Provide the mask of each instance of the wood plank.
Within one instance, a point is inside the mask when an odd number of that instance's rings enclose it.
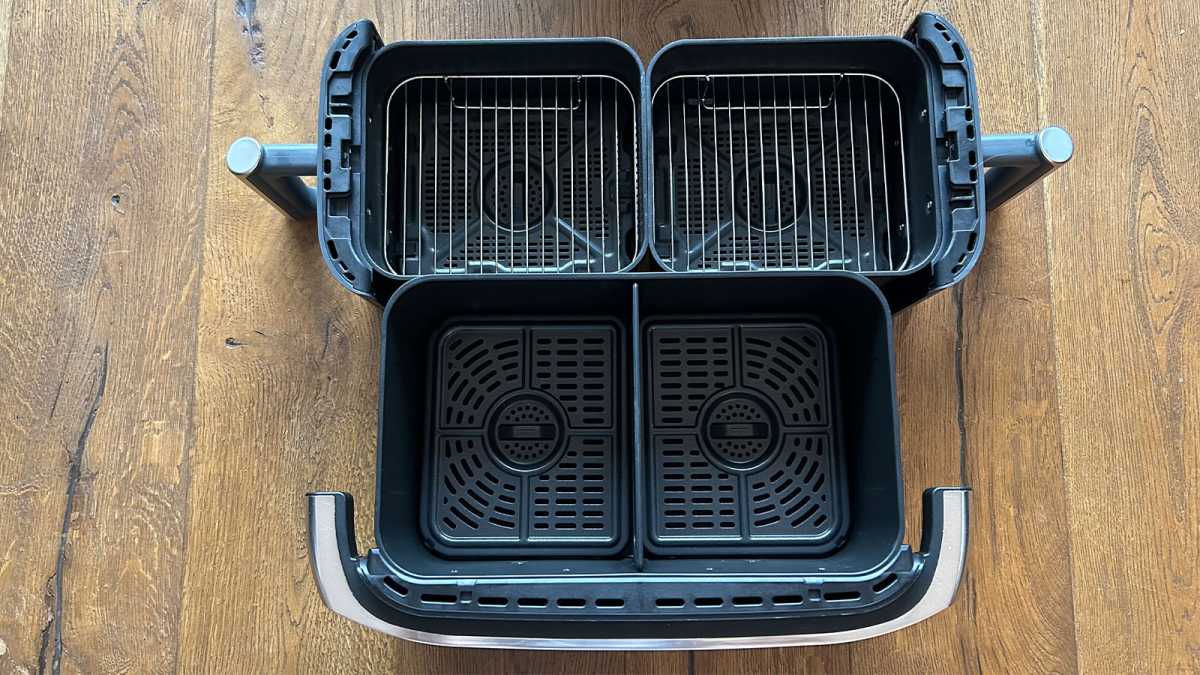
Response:
[[[1065,672],[1077,669],[1071,594],[1068,590],[1071,549],[1066,518],[1067,500],[1062,464],[1055,363],[1053,318],[1050,306],[1049,261],[1046,252],[1046,220],[1041,185],[989,215],[985,253],[979,265],[961,289],[962,360],[967,477],[973,487],[972,542],[969,564],[974,572],[962,589],[978,635],[978,666],[985,671],[1013,669],[1029,672]],[[954,16],[975,52],[981,100],[980,118],[985,133],[1034,130],[1044,125],[1047,112],[1036,87],[1041,67],[1041,38],[1035,15],[1014,14],[1009,2],[963,3]]]
[[[12,0],[0,0],[0,86],[3,86],[6,77],[9,45],[9,28],[11,24],[12,6]]]
[[[897,357],[897,383],[900,407],[902,439],[902,467],[905,491],[906,542],[917,549],[921,534],[921,495],[929,487],[971,484],[962,473],[961,433],[956,421],[961,414],[962,398],[957,381],[958,365],[955,355],[961,341],[961,326],[957,320],[960,299],[955,292],[943,292],[899,314],[894,322]],[[916,626],[872,640],[848,645],[848,666],[839,672],[893,672],[897,673],[964,672],[974,669],[977,659],[977,640],[969,598],[961,592],[948,610]],[[970,546],[978,546],[977,528],[972,527]],[[972,578],[973,570],[969,565],[965,584]],[[972,504],[972,517],[978,507]],[[768,667],[759,672],[771,672]]]
[[[4,663],[16,672],[121,670],[136,666],[172,669],[176,650],[191,428],[192,374],[205,178],[204,122],[207,118],[209,9],[193,3],[119,5],[96,3],[18,5],[8,26],[6,113],[0,122],[8,166],[0,181],[0,213],[6,235],[0,240],[0,317],[0,386],[5,392],[0,421],[0,611]]]
[[[1065,468],[1069,487],[1075,612],[1081,671],[1194,672],[1200,670],[1200,574],[1196,563],[1200,553],[1200,321],[1196,307],[1200,296],[1200,195],[1195,188],[1195,150],[1190,140],[1200,135],[1194,92],[1200,85],[1200,61],[1191,45],[1200,27],[1195,2],[1106,3],[1082,12],[1050,2],[1041,9],[1047,29],[1044,98],[1079,141],[1073,167],[1048,181],[1046,209],[1051,218],[1052,289]],[[1072,25],[1072,29],[1049,34],[1049,27]]]
[[[348,671],[389,662],[402,643],[358,628],[324,608],[309,572],[304,495],[311,490],[346,489],[358,498],[358,540],[371,542],[379,310],[338,285],[324,266],[311,223],[291,222],[228,173],[223,162],[225,148],[237,137],[251,133],[268,142],[311,142],[314,132],[319,65],[330,40],[350,18],[316,3],[270,4],[247,0],[218,6],[214,27],[213,100],[209,131],[213,160],[206,165],[210,185],[196,362],[195,459],[190,500],[189,551],[181,630],[180,670],[187,672],[241,672]],[[367,13],[367,7],[350,7],[349,13]]]
[[[978,268],[962,287],[953,290],[958,354],[956,368],[964,482],[974,487],[969,568],[955,605],[943,616],[893,636],[856,645],[854,663],[907,672],[938,670],[1074,670],[1075,664],[1071,598],[1062,579],[1048,576],[1042,570],[1066,568],[1070,558],[1065,519],[1065,491],[1057,449],[1059,445],[1052,328],[1049,307],[1048,267],[1042,229],[1028,226],[1044,220],[1035,192],[990,217],[985,254]],[[976,58],[982,102],[981,118],[987,132],[1039,127],[1032,88],[1037,56],[1032,25],[1014,20],[1004,3],[971,3],[943,10],[965,34]],[[952,419],[943,412],[932,419]],[[907,325],[899,324],[898,341]],[[937,383],[921,383],[925,391]]]

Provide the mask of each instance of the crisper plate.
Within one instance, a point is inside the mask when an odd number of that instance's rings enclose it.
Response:
[[[604,324],[520,325],[498,322],[463,324],[450,327],[434,340],[432,364],[433,404],[426,462],[429,478],[425,490],[423,526],[432,548],[446,555],[538,557],[568,555],[605,555],[620,549],[626,537],[624,484],[627,458],[622,431],[623,390],[617,326]]]
[[[711,322],[710,316],[702,323],[657,323],[647,329],[649,391],[647,503],[651,521],[648,549],[666,555],[726,555],[730,553],[813,554],[830,550],[844,530],[841,448],[832,389],[831,352],[824,332],[815,323]]]

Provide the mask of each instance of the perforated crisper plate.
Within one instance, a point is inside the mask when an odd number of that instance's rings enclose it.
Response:
[[[583,323],[534,327],[499,324],[460,325],[447,329],[434,344],[432,430],[426,462],[430,479],[425,486],[423,526],[433,548],[447,555],[547,556],[607,554],[620,549],[625,539],[625,458],[622,448],[622,393],[618,333],[613,325]]]
[[[844,530],[843,485],[833,392],[830,349],[822,329],[811,323],[658,323],[647,330],[649,390],[648,413],[650,465],[646,482],[651,523],[648,547],[668,555],[724,555],[732,544],[739,553],[814,554],[833,547]]]

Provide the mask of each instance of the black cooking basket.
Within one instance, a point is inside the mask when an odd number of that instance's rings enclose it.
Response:
[[[408,283],[391,298],[384,316],[375,549],[360,558],[350,546],[349,497],[330,493],[313,495],[313,531],[336,534],[333,548],[314,540],[318,576],[349,567],[353,595],[329,602],[370,604],[390,625],[460,637],[563,639],[577,646],[667,646],[673,640],[744,636],[840,635],[842,630],[874,626],[901,607],[916,607],[947,551],[929,543],[919,555],[903,545],[903,516],[890,311],[879,290],[856,274],[814,273],[801,283],[781,272],[689,278],[666,274],[570,277],[428,278]],[[943,533],[943,500],[965,509],[962,492],[932,493],[927,535],[961,543],[962,532]]]

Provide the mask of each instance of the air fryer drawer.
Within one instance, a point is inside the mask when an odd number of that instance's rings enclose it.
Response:
[[[644,274],[565,277],[430,277],[408,283],[393,296],[384,315],[375,549],[360,557],[352,546],[349,497],[333,494],[312,495],[314,565],[328,602],[335,610],[409,637],[430,629],[443,636],[477,636],[490,645],[527,635],[535,645],[563,644],[642,648],[678,640],[822,634],[820,641],[924,615],[947,603],[954,586],[933,585],[938,573],[956,575],[957,562],[941,563],[948,551],[960,551],[966,497],[960,490],[927,493],[925,550],[917,554],[903,544],[903,515],[890,310],[875,286],[856,274],[829,272],[798,277],[776,273],[705,275]]]
[[[391,301],[385,316],[379,463],[379,547],[386,558],[412,574],[444,573],[449,566],[466,575],[497,575],[518,558],[525,573],[553,569],[564,578],[605,570],[702,574],[716,563],[727,570],[865,574],[897,558],[903,528],[889,314],[874,286],[850,274],[827,273],[802,279],[767,274],[689,279],[664,275],[571,278],[429,279],[407,284]]]

